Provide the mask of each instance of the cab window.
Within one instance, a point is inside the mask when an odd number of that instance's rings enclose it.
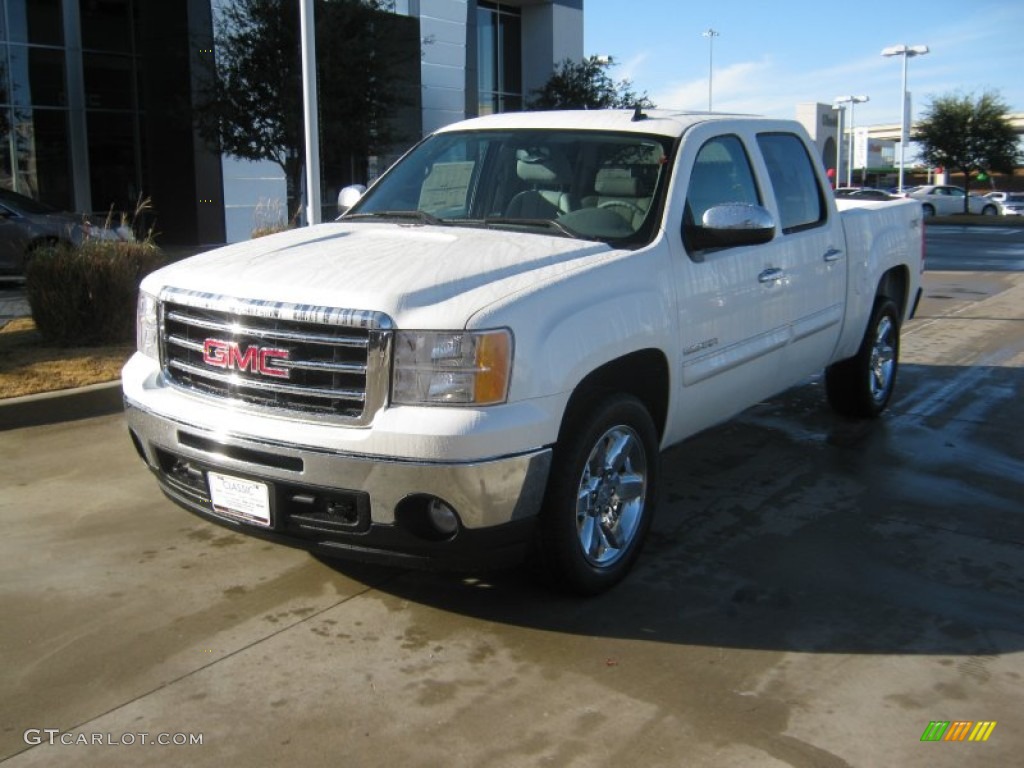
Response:
[[[811,159],[803,143],[797,135],[784,133],[758,135],[758,143],[765,161],[777,204],[782,232],[788,234],[817,226],[826,220],[827,212],[824,196],[813,167]]]

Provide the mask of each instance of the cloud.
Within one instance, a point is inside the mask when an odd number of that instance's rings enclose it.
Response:
[[[760,103],[758,94],[773,90],[767,87],[771,79],[772,63],[768,58],[760,61],[738,63],[714,70],[712,85],[712,106],[715,111],[749,111],[748,107],[738,109],[736,105]],[[702,78],[668,84],[666,88],[651,93],[652,100],[660,107],[693,110],[706,110],[708,102],[708,81],[706,76]]]

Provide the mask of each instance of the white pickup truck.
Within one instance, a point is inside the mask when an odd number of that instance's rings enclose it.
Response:
[[[131,439],[167,496],[190,511],[231,528],[334,557],[471,569],[530,559],[557,586],[581,593],[598,593],[622,579],[637,558],[655,510],[660,451],[824,369],[828,402],[848,417],[878,416],[894,391],[901,324],[915,312],[923,265],[922,210],[916,201],[836,203],[804,130],[794,122],[725,115],[592,111],[501,114],[445,127],[413,148],[337,221],[225,247],[166,267],[144,279],[139,300],[138,350],[122,371]]]

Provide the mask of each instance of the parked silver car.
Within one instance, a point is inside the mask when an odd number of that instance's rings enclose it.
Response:
[[[964,213],[964,204],[965,192],[963,188],[947,185],[925,185],[909,188],[904,191],[904,196],[921,200],[923,212],[926,217],[955,215]],[[973,195],[968,196],[968,212],[973,214],[998,215],[999,211],[997,203],[984,197]]]
[[[0,189],[0,274],[22,274],[27,260],[35,249],[43,246],[64,242],[78,246],[87,238],[131,240],[133,236],[130,228],[125,226],[111,227],[95,224],[82,215],[62,211],[23,195],[4,189]]]
[[[864,200],[896,200],[898,198],[881,189],[869,187],[840,187],[835,190],[835,195],[837,199],[842,198]]]

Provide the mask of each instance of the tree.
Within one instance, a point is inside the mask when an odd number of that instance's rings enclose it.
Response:
[[[969,195],[971,174],[992,171],[1011,173],[1020,157],[1016,134],[1008,118],[1009,109],[997,92],[985,92],[976,101],[971,95],[945,95],[934,100],[926,109],[924,118],[916,126],[915,137],[922,147],[922,157],[930,165],[960,171],[964,176],[964,186]],[[964,197],[964,213],[968,213],[968,197]]]
[[[545,85],[533,91],[534,97],[526,106],[531,110],[572,109],[601,109],[616,108],[631,109],[636,107],[651,108],[655,106],[645,92],[639,95],[633,92],[628,78],[615,83],[606,71],[614,64],[610,57],[590,56],[577,63],[569,59],[563,60],[556,68]]]
[[[216,58],[196,108],[197,126],[202,136],[230,154],[247,160],[270,160],[280,165],[286,178],[288,212],[296,213],[304,158],[301,51],[298,4],[293,0],[233,0],[220,6],[216,22]],[[386,12],[388,0],[315,0],[315,18],[322,167],[347,168],[388,146],[395,139],[391,117],[404,101],[401,71],[412,58],[419,69],[418,35],[412,42],[392,32],[405,19]]]

